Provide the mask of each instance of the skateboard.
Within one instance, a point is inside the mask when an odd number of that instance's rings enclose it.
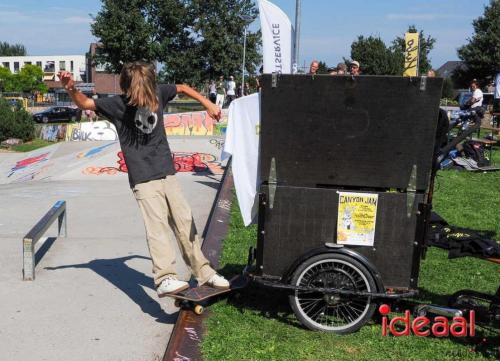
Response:
[[[165,294],[165,297],[170,297],[175,299],[175,305],[176,307],[192,309],[195,314],[200,315],[204,312],[204,308],[203,303],[211,298],[243,288],[249,283],[249,278],[243,275],[234,276],[230,281],[230,287],[227,289],[219,289],[203,285],[198,287],[194,287],[175,293]]]

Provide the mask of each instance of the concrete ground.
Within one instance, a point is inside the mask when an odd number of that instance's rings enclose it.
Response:
[[[0,154],[0,223],[0,320],[0,360],[97,360],[101,361],[114,360],[146,361],[161,360],[178,312],[170,299],[158,299],[154,290],[149,257],[142,220],[125,174],[100,174],[84,173],[88,167],[116,160],[116,149],[83,162],[84,155],[106,143],[60,143],[44,163],[52,166],[43,170],[44,176],[37,180],[39,173],[31,180],[29,175],[39,171],[35,164],[14,171],[21,161],[47,153],[47,148],[28,155]],[[35,282],[22,281],[22,238],[57,200],[67,200],[68,237],[54,239],[56,232],[55,225],[46,232],[48,238],[38,246]],[[203,232],[221,177],[205,173],[182,172],[176,175],[192,208],[199,233]],[[212,153],[216,158],[220,151],[207,139],[190,138],[170,140],[173,151]],[[178,271],[182,277],[189,278],[189,273],[181,261]]]

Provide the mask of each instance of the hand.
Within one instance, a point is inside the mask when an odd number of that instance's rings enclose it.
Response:
[[[218,121],[221,119],[221,109],[216,105],[212,103],[210,103],[207,107],[207,112],[210,117]]]
[[[60,71],[58,75],[59,78],[63,86],[67,91],[71,91],[74,90],[74,86],[75,84],[71,73],[67,71]]]

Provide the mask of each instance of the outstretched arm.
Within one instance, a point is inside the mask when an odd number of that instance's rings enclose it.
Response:
[[[66,90],[78,108],[85,110],[90,110],[95,111],[96,109],[95,103],[93,99],[88,97],[79,91],[75,88],[75,84],[71,73],[67,71],[60,71],[58,76],[63,86]]]
[[[176,85],[177,93],[183,93],[193,99],[201,103],[206,109],[209,116],[219,121],[221,117],[221,109],[216,105],[196,91],[187,85],[183,84]]]

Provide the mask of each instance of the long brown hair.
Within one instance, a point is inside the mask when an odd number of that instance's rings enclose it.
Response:
[[[155,68],[153,64],[138,61],[138,62],[127,63],[123,67],[120,76],[120,87],[128,99],[128,104],[133,106],[142,107],[146,107],[155,112],[158,110],[159,104],[158,98],[156,94],[156,81]]]

